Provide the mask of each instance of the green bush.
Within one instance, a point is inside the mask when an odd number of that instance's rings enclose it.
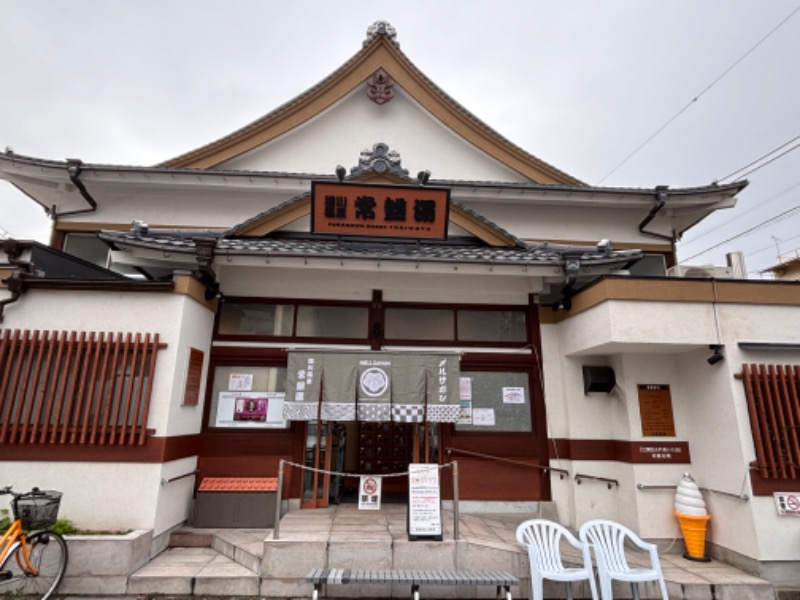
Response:
[[[71,520],[62,518],[57,520],[55,524],[49,528],[51,530],[62,535],[73,535],[77,533],[78,529]]]
[[[10,515],[10,511],[7,509],[0,509],[0,534],[4,533],[10,526],[12,522]]]

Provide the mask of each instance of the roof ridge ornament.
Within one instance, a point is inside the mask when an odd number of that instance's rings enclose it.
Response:
[[[392,173],[408,179],[409,173],[407,169],[402,168],[400,154],[394,150],[389,150],[388,144],[380,142],[373,145],[372,150],[367,148],[361,151],[358,166],[351,169],[351,176],[355,176],[370,172],[383,173]]]
[[[364,41],[363,46],[366,46],[379,36],[387,36],[392,43],[398,48],[400,47],[399,43],[397,40],[397,31],[388,21],[382,20],[378,20],[368,27],[366,40]]]

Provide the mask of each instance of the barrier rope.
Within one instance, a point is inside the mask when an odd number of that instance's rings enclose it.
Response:
[[[282,464],[322,474],[327,474],[336,476],[355,477],[369,476],[386,478],[391,477],[405,477],[409,475],[410,471],[382,474],[370,474],[348,473],[321,469],[284,460]],[[428,468],[415,471],[418,472],[423,471],[440,470],[447,467],[452,468],[456,465],[455,461],[438,465],[431,464]]]

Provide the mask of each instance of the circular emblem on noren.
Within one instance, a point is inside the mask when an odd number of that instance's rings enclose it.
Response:
[[[389,378],[384,370],[376,367],[372,367],[362,372],[360,379],[360,385],[362,390],[367,396],[374,397],[380,396],[387,391],[389,384]]]

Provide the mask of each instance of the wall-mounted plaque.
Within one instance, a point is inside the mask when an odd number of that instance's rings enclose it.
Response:
[[[666,437],[675,436],[675,427],[669,385],[655,384],[637,384],[642,431],[642,435],[646,437]]]

